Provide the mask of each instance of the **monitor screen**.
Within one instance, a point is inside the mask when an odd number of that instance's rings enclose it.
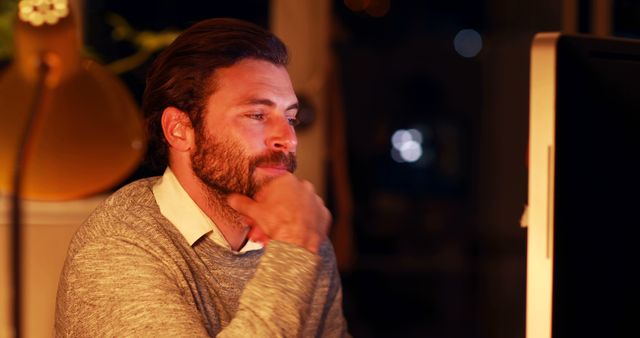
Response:
[[[531,72],[531,99],[529,198],[529,222],[527,288],[527,337],[616,337],[632,331],[632,320],[638,317],[640,279],[636,276],[640,245],[638,213],[640,206],[640,168],[638,159],[640,152],[640,41],[544,33],[536,36],[532,47]]]

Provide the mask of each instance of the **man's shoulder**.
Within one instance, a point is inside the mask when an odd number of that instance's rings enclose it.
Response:
[[[108,197],[99,205],[95,209],[83,223],[77,231],[75,238],[80,241],[87,240],[98,237],[129,236],[134,236],[137,232],[142,238],[150,227],[155,227],[162,218],[154,197],[152,189],[159,177],[151,177],[138,180],[123,186]]]
[[[136,180],[122,187],[117,190],[105,200],[103,206],[128,208],[132,206],[141,205],[146,205],[155,204],[155,201],[152,189],[154,185],[161,177],[155,176]]]

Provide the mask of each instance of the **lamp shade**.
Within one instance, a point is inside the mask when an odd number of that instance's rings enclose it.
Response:
[[[137,166],[145,150],[145,142],[141,116],[133,99],[121,81],[97,62],[82,57],[80,53],[80,37],[72,12],[54,25],[35,26],[17,19],[14,30],[15,52],[14,60],[0,75],[0,193],[11,193],[12,175],[20,140],[27,123],[29,113],[36,95],[36,81],[39,62],[46,62],[49,67],[31,138],[28,143],[22,182],[22,196],[28,199],[45,200],[63,200],[83,197],[106,190],[126,178]]]

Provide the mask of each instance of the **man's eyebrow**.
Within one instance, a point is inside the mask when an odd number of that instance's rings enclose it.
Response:
[[[242,103],[244,105],[262,105],[270,107],[272,107],[276,106],[275,102],[269,99],[252,98],[247,100]],[[287,111],[295,109],[299,109],[299,104],[300,103],[296,102],[287,107],[284,111]]]

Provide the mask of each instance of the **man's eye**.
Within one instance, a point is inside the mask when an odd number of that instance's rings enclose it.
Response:
[[[290,125],[296,127],[294,126],[298,126],[300,124],[300,120],[296,117],[289,117],[288,120]]]
[[[261,121],[265,120],[265,114],[263,113],[250,113],[246,115],[248,117],[255,120]]]

